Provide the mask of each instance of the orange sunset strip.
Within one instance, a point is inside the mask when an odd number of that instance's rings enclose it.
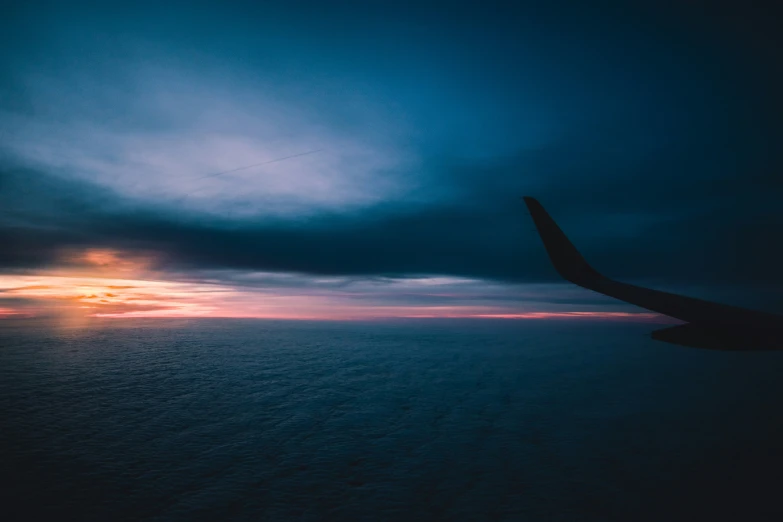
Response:
[[[519,311],[500,306],[476,306],[467,304],[450,306],[392,305],[382,303],[378,296],[350,294],[336,292],[309,296],[300,288],[287,293],[286,288],[262,289],[211,282],[168,280],[172,275],[153,270],[154,256],[131,256],[105,249],[95,249],[82,252],[65,252],[62,259],[63,268],[46,270],[35,274],[0,274],[0,297],[11,298],[12,305],[6,303],[0,306],[0,319],[56,315],[79,317],[135,318],[142,317],[218,317],[290,319],[349,320],[392,318],[567,319],[580,318],[648,320],[658,318],[657,314],[598,311]],[[421,295],[443,295],[437,288],[440,277],[421,280]]]

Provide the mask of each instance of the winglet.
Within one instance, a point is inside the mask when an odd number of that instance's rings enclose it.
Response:
[[[538,201],[531,197],[523,197],[552,263],[559,274],[568,281],[594,291],[649,310],[684,321],[689,324],[654,332],[653,338],[670,343],[716,349],[783,349],[781,344],[783,319],[778,315],[721,304],[615,281],[602,276],[589,265]]]
[[[576,284],[589,288],[604,277],[589,265],[541,204],[533,197],[523,197],[550,259],[554,267],[563,278]]]

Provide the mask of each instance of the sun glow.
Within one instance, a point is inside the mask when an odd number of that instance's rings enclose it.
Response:
[[[240,282],[218,278],[202,278],[155,269],[158,257],[153,254],[131,254],[108,249],[63,252],[59,267],[32,273],[0,275],[0,319],[16,319],[34,317],[61,317],[71,324],[80,323],[90,318],[193,317],[216,317],[290,319],[353,320],[395,318],[563,319],[577,318],[647,320],[658,318],[657,314],[602,311],[560,311],[520,310],[520,304],[480,302],[455,289],[464,288],[466,293],[475,281],[441,277],[410,279],[400,282],[388,281],[379,286],[362,287],[357,290],[346,289],[337,278],[313,278],[310,286],[258,285],[254,274]],[[416,300],[389,302],[400,295],[439,300],[448,304],[420,302]],[[277,274],[276,281],[286,281],[286,276]],[[536,305],[524,304],[523,309]]]

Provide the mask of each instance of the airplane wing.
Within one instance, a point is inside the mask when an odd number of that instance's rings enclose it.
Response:
[[[609,279],[591,267],[540,203],[532,197],[523,197],[554,268],[564,279],[588,289],[655,312],[684,321],[690,324],[663,329],[653,333],[653,337],[663,341],[696,346],[724,349],[733,349],[737,342],[752,345],[757,348],[768,345],[767,340],[774,339],[774,345],[783,349],[783,338],[779,337],[783,330],[783,317],[773,314],[736,307],[651,289]],[[718,344],[714,346],[703,346],[706,344]]]

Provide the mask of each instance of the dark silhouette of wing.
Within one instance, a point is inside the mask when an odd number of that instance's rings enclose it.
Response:
[[[773,314],[736,307],[618,282],[602,275],[590,266],[539,202],[531,197],[523,197],[554,268],[563,278],[577,285],[649,310],[690,323],[653,332],[653,338],[670,343],[718,349],[783,349],[783,317]]]

